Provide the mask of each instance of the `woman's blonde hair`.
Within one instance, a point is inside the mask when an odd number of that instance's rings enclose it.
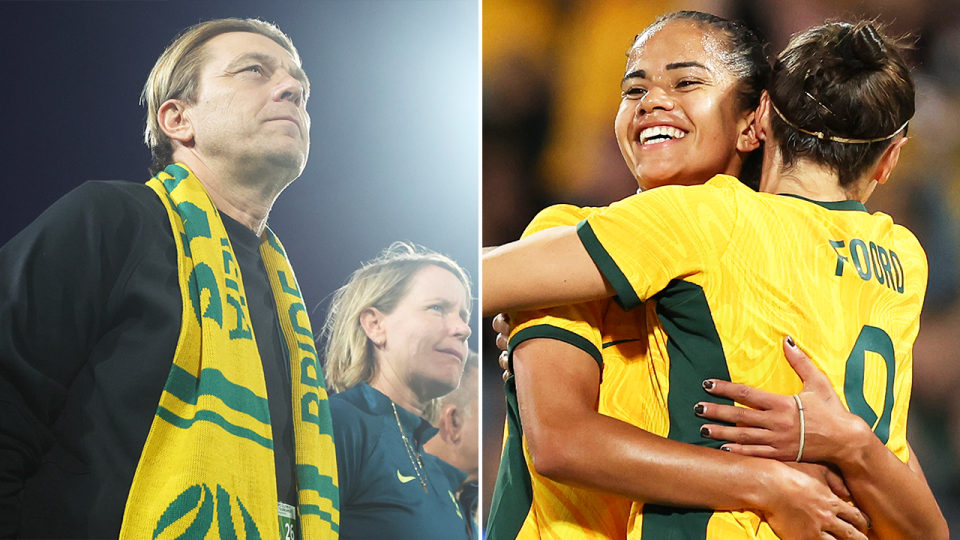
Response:
[[[360,324],[361,313],[368,308],[374,307],[385,314],[391,314],[408,291],[413,277],[425,267],[436,266],[449,271],[461,281],[466,293],[466,312],[471,312],[470,280],[466,272],[450,258],[417,245],[396,241],[377,258],[364,264],[350,276],[348,282],[334,293],[320,338],[325,341],[324,349],[327,388],[336,392],[342,392],[362,382],[370,382],[376,377],[379,368],[375,348]],[[423,417],[433,422],[439,410],[439,398],[433,400],[425,407]]]
[[[242,32],[259,34],[271,39],[290,53],[299,67],[301,63],[299,54],[291,39],[273,24],[257,19],[226,18],[202,22],[189,27],[179,34],[160,56],[151,71],[141,94],[140,103],[147,106],[147,114],[144,139],[153,156],[149,174],[154,175],[173,162],[173,146],[171,140],[159,127],[158,112],[161,105],[169,99],[179,99],[189,104],[196,103],[199,87],[199,74],[205,58],[203,45],[212,38],[225,33]]]

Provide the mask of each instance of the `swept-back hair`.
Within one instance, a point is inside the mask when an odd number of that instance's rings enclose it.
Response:
[[[146,105],[147,111],[144,139],[152,154],[152,162],[149,169],[151,175],[155,175],[173,162],[173,147],[171,139],[160,129],[158,115],[159,107],[169,99],[179,99],[189,104],[196,103],[199,87],[199,74],[206,58],[203,45],[211,39],[224,33],[239,32],[255,33],[270,38],[291,54],[299,67],[301,62],[299,54],[291,39],[273,24],[257,19],[226,18],[207,21],[191,26],[182,31],[164,51],[158,59],[150,73],[141,94],[140,103]]]

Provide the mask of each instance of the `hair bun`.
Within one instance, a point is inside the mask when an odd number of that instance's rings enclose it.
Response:
[[[845,65],[855,69],[867,69],[876,70],[883,66],[886,56],[882,39],[872,24],[867,23],[861,26],[845,29],[840,35],[840,39],[837,45],[837,49],[841,56]]]

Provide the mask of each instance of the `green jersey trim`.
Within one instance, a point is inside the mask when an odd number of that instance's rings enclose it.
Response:
[[[487,524],[487,539],[492,540],[512,540],[517,537],[532,507],[533,499],[532,480],[524,457],[522,439],[522,429],[517,401],[515,380],[512,375],[506,381],[504,387],[507,404],[507,415],[508,435],[504,445]]]
[[[782,193],[780,195],[797,199],[809,202],[830,210],[843,211],[858,211],[867,212],[866,208],[861,202],[853,200],[827,202],[823,201],[818,201],[797,195],[792,194]]]
[[[603,362],[601,351],[595,345],[585,338],[571,331],[561,328],[546,324],[539,324],[522,329],[510,339],[508,350],[510,371],[513,371],[513,350],[521,343],[528,340],[541,338],[552,339],[568,343],[590,355],[602,370]]]
[[[720,338],[702,287],[682,280],[672,280],[666,288],[655,296],[657,315],[668,336],[667,349],[669,360],[669,383],[668,406],[670,422],[669,439],[718,449],[725,442],[704,438],[699,434],[703,421],[694,414],[694,406],[702,401],[734,405],[731,400],[714,398],[702,388],[702,381],[710,378],[730,380],[730,375]],[[707,525],[714,511],[647,504],[643,508],[642,540],[702,540],[706,538]]]
[[[600,242],[587,220],[583,220],[577,226],[577,233],[582,243],[598,268],[617,293],[616,302],[626,311],[636,308],[643,303],[631,286],[629,281]]]

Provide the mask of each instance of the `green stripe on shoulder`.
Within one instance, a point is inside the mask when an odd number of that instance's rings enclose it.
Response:
[[[512,372],[512,360],[514,348],[523,342],[532,339],[544,338],[557,340],[570,344],[587,353],[597,362],[598,366],[602,369],[603,365],[603,361],[601,352],[595,345],[585,338],[571,331],[550,325],[544,324],[540,324],[525,328],[516,333],[510,340],[508,348],[508,352],[510,359],[510,368]]]
[[[517,537],[532,507],[533,499],[532,481],[524,456],[522,442],[522,429],[517,401],[514,377],[512,376],[505,382],[504,389],[506,394],[508,435],[504,445],[498,475],[490,508],[486,534],[487,540],[512,540]]]
[[[668,404],[670,424],[668,438],[697,445],[719,448],[724,442],[701,437],[699,431],[704,421],[694,414],[694,406],[702,401],[733,405],[732,400],[714,398],[702,388],[702,381],[709,378],[730,380],[730,375],[720,338],[702,286],[674,279],[666,288],[655,296],[658,317],[668,337],[667,347],[670,364]],[[671,540],[679,538],[690,540],[702,540],[706,538],[707,525],[714,512],[710,510],[687,509],[656,505],[645,505],[641,540]]]
[[[630,284],[627,278],[600,242],[586,218],[577,225],[577,233],[583,245],[603,275],[610,283],[617,293],[616,301],[626,312],[639,306],[643,303]]]

